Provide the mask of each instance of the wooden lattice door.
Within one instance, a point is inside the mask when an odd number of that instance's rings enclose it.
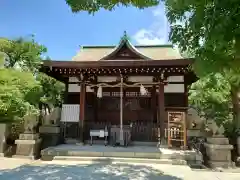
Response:
[[[171,149],[171,147],[175,147],[186,148],[186,119],[185,112],[170,112],[169,110],[168,115],[168,145]]]

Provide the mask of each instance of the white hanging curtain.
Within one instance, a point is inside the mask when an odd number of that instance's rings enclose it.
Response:
[[[140,87],[140,94],[143,95],[147,95],[148,92],[146,88],[142,85]]]
[[[97,96],[98,98],[102,98],[102,87],[100,86],[98,87]]]

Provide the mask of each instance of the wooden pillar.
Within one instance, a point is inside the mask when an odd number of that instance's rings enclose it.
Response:
[[[80,104],[79,125],[80,129],[79,127],[80,133],[79,132],[80,142],[84,143],[84,132],[85,128],[84,128],[85,112],[85,107],[86,91],[86,86],[84,82],[81,82],[80,87]]]
[[[185,100],[184,104],[187,108],[188,106],[188,82],[187,77],[188,76],[184,75],[184,92]]]
[[[68,86],[69,86],[68,82],[69,81],[65,82],[65,86],[64,97],[64,104],[66,104],[68,100]]]
[[[154,84],[151,91],[151,101],[152,115],[152,119],[153,117],[152,122],[156,122],[157,120],[157,108],[156,104],[157,106],[156,101],[156,87]]]
[[[95,100],[94,98],[94,122],[97,122],[98,120],[98,100],[97,93],[98,89],[96,86],[94,89],[95,98],[94,96]]]
[[[184,75],[184,89],[185,101],[185,105],[187,108],[183,115],[183,119],[184,129],[183,127],[184,131],[184,136],[183,134],[184,138],[184,149],[187,149],[187,124],[186,119],[188,112],[188,105],[189,107],[188,102],[188,80],[186,75]]]
[[[166,144],[164,136],[165,132],[164,133],[165,129],[165,124],[164,126],[165,120],[165,116],[166,118],[165,111],[165,106],[164,89],[164,83],[160,81],[159,83],[158,92],[158,115],[159,113],[158,118],[158,124],[160,127],[160,144],[162,145]]]
[[[124,120],[126,120],[126,117],[128,113],[125,112],[128,111],[125,107],[124,105],[126,101],[127,97],[126,99],[127,95],[126,97],[127,90],[124,86],[123,88],[123,99],[122,97],[123,105],[123,125],[125,124],[129,124],[128,125],[132,122],[125,122]]]

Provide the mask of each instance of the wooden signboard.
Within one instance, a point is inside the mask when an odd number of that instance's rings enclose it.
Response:
[[[168,144],[169,148],[174,147],[179,147],[185,149],[186,147],[186,125],[185,112],[180,112],[168,111]]]

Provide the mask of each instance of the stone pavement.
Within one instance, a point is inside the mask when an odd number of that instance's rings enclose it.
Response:
[[[50,161],[43,161],[37,160],[37,161],[17,159],[0,158],[0,180],[240,180],[240,173],[213,172],[207,171],[196,171],[192,170],[187,166],[178,166],[162,164],[130,163],[130,164],[114,162],[98,162],[86,161],[82,162],[78,161],[56,161],[58,160]]]
[[[1,170],[8,169],[12,169],[17,168],[23,165],[29,164],[35,161],[31,160],[25,159],[21,159],[9,158],[0,157],[0,173],[1,171]],[[1,177],[0,180],[2,180]]]

